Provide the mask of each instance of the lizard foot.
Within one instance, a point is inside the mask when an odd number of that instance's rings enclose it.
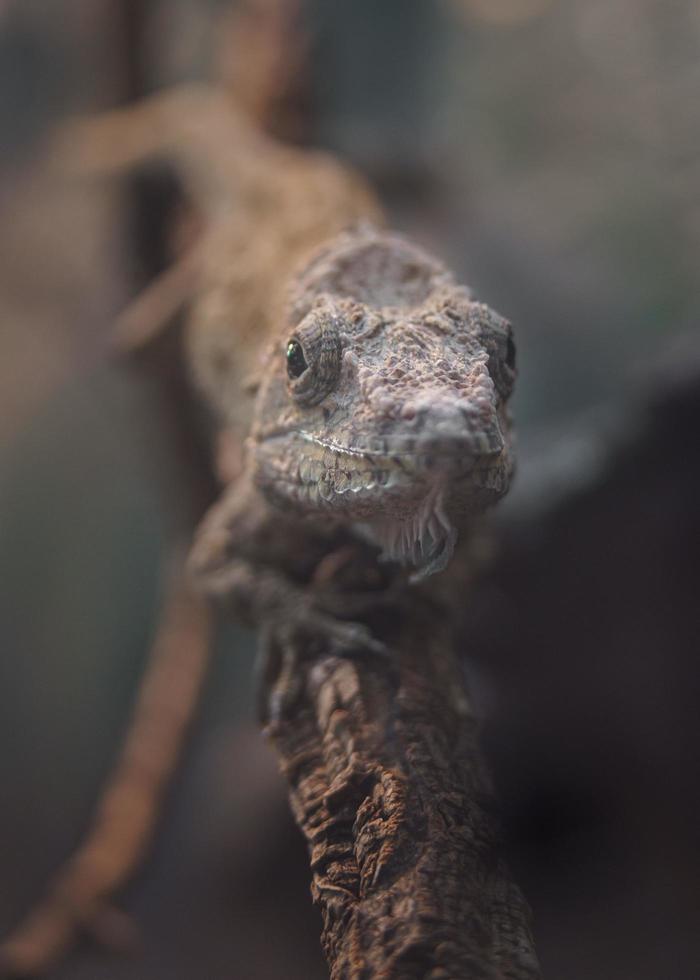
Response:
[[[271,623],[262,631],[256,665],[259,716],[270,731],[292,710],[302,692],[305,674],[301,666],[302,662],[321,657],[388,657],[388,648],[372,634],[364,624],[339,620],[318,610],[301,607],[282,622]]]

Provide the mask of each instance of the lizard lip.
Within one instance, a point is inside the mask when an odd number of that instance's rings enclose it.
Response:
[[[261,471],[267,473],[268,480],[286,495],[299,496],[308,501],[343,502],[343,508],[361,508],[378,513],[389,500],[409,510],[435,480],[454,486],[462,496],[495,492],[500,495],[507,470],[501,450],[500,431],[498,448],[491,441],[480,454],[469,440],[456,448],[454,441],[442,446],[433,439],[398,442],[384,439],[351,446],[295,429],[272,434],[257,443],[256,454]],[[285,451],[277,451],[281,441]]]
[[[443,460],[453,459],[462,462],[467,458],[475,460],[500,455],[504,448],[504,439],[498,427],[495,425],[486,430],[478,432],[465,432],[427,437],[419,435],[381,436],[370,437],[364,442],[350,445],[328,438],[318,436],[301,429],[297,434],[306,441],[340,456],[352,456],[390,460],[396,458],[418,461]]]

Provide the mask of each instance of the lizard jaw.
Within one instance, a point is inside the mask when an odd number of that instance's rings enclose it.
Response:
[[[422,452],[384,443],[381,448],[355,447],[315,438],[297,430],[286,430],[249,443],[258,484],[268,497],[281,506],[301,506],[325,512],[332,510],[349,523],[366,524],[373,527],[397,521],[402,529],[401,533],[419,553],[426,550],[428,535],[444,537],[448,527],[446,511],[473,512],[482,510],[505,492],[512,467],[509,453],[479,456],[466,452],[441,455],[428,447]],[[376,532],[388,552],[400,549],[400,544],[392,545],[393,533],[389,528],[386,533]]]
[[[411,582],[419,581],[447,567],[458,537],[452,518],[483,511],[506,491],[512,467],[508,452],[495,454],[490,444],[483,453],[458,453],[416,452],[416,446],[382,440],[370,445],[347,445],[297,429],[277,430],[251,443],[256,482],[270,502],[279,507],[328,515],[381,549],[380,560],[414,566]],[[427,450],[440,449],[440,445],[428,445]]]

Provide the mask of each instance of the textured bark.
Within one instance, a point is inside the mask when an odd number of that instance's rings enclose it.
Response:
[[[271,661],[282,667],[268,689],[269,703],[279,703],[281,692],[287,710],[267,726],[289,786],[291,807],[309,846],[313,899],[320,907],[323,921],[322,940],[333,980],[369,978],[466,978],[534,979],[540,976],[530,932],[529,910],[500,858],[493,818],[489,810],[489,790],[476,743],[476,726],[459,664],[436,609],[415,601],[410,608],[384,608],[382,619],[393,635],[371,623],[389,645],[388,657],[345,658],[322,653],[312,657],[313,637],[304,642],[305,654],[273,638]]]

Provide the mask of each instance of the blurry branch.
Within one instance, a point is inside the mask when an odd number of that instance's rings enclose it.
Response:
[[[134,928],[125,915],[109,904],[114,895],[135,873],[145,856],[155,830],[167,785],[177,764],[187,728],[195,710],[208,660],[212,625],[210,613],[190,591],[180,567],[167,587],[161,619],[120,760],[98,804],[91,831],[78,849],[57,874],[47,893],[0,949],[0,976],[35,975],[50,969],[82,933],[89,933],[111,947],[126,948],[134,944]],[[178,213],[172,206],[155,220],[166,228],[167,261],[176,258],[131,303],[115,324],[114,343],[117,352],[138,355],[138,363],[147,369],[158,391],[164,449],[178,461],[182,486],[163,501],[167,510],[178,511],[178,493],[184,497],[188,523],[199,517],[211,493],[212,473],[203,451],[186,377],[181,331],[164,329],[178,322],[178,315],[196,287],[200,255],[200,219],[191,208]],[[221,21],[219,68],[230,96],[261,128],[298,138],[304,113],[298,111],[301,71],[306,51],[298,21],[302,4],[288,0],[248,0]],[[125,130],[120,127],[120,112],[64,124],[55,135],[52,150],[54,168],[75,176],[106,176],[140,163],[150,154],[163,157],[163,135],[150,114],[134,111]],[[143,22],[138,4],[126,4],[129,44],[137,46]],[[129,50],[131,96],[139,89],[138,52]],[[140,215],[148,202],[137,201]],[[196,127],[200,121],[193,112],[191,121]],[[232,53],[234,68],[226,69]]]
[[[284,715],[274,717],[267,728],[287,780],[293,813],[309,845],[313,895],[323,918],[322,942],[333,980],[379,977],[395,980],[466,978],[533,980],[540,976],[529,927],[529,910],[500,858],[488,801],[488,790],[476,743],[476,728],[461,670],[439,609],[412,599],[411,605],[377,607],[368,625],[388,643],[388,656],[341,658],[328,654],[313,635],[295,643],[271,637],[266,693],[269,705],[286,705]]]
[[[210,614],[204,605],[190,593],[179,568],[169,584],[154,645],[141,686],[129,733],[116,768],[100,800],[91,829],[80,847],[56,876],[47,893],[9,939],[0,947],[0,975],[23,976],[40,974],[52,966],[82,932],[90,933],[110,947],[125,948],[134,944],[134,929],[124,915],[108,903],[115,891],[126,883],[140,864],[152,838],[163,797],[174,768],[198,697],[208,659],[211,627]]]
[[[286,141],[302,142],[308,131],[308,63],[310,42],[304,16],[307,0],[243,0],[233,7],[221,25],[217,65],[220,85],[232,95],[236,103],[260,128]]]
[[[119,316],[115,322],[112,337],[113,345],[117,352],[127,354],[148,345],[164,327],[173,323],[191,296],[196,282],[199,269],[199,250],[194,246],[145,288]]]
[[[302,27],[304,0],[245,0],[221,15],[218,32],[217,72],[221,82],[220,89],[262,130],[292,142],[301,139],[306,131],[308,78],[305,69],[309,41]],[[126,117],[119,110],[91,118],[66,121],[55,130],[50,149],[52,166],[59,172],[81,178],[113,176],[142,164],[150,158],[160,161],[168,155],[169,119],[161,120],[151,107],[140,114],[136,105]],[[134,351],[151,343],[163,329],[174,324],[196,288],[201,248],[201,217],[184,207],[170,231],[173,264],[149,283],[120,316],[115,324],[114,345],[121,352]],[[181,121],[182,126],[199,126],[199,105],[193,105],[190,119]],[[169,104],[166,99],[163,107],[166,117]]]
[[[473,19],[497,27],[512,27],[517,26],[541,15],[551,6],[553,0],[449,0],[450,5],[458,16],[467,20]]]

